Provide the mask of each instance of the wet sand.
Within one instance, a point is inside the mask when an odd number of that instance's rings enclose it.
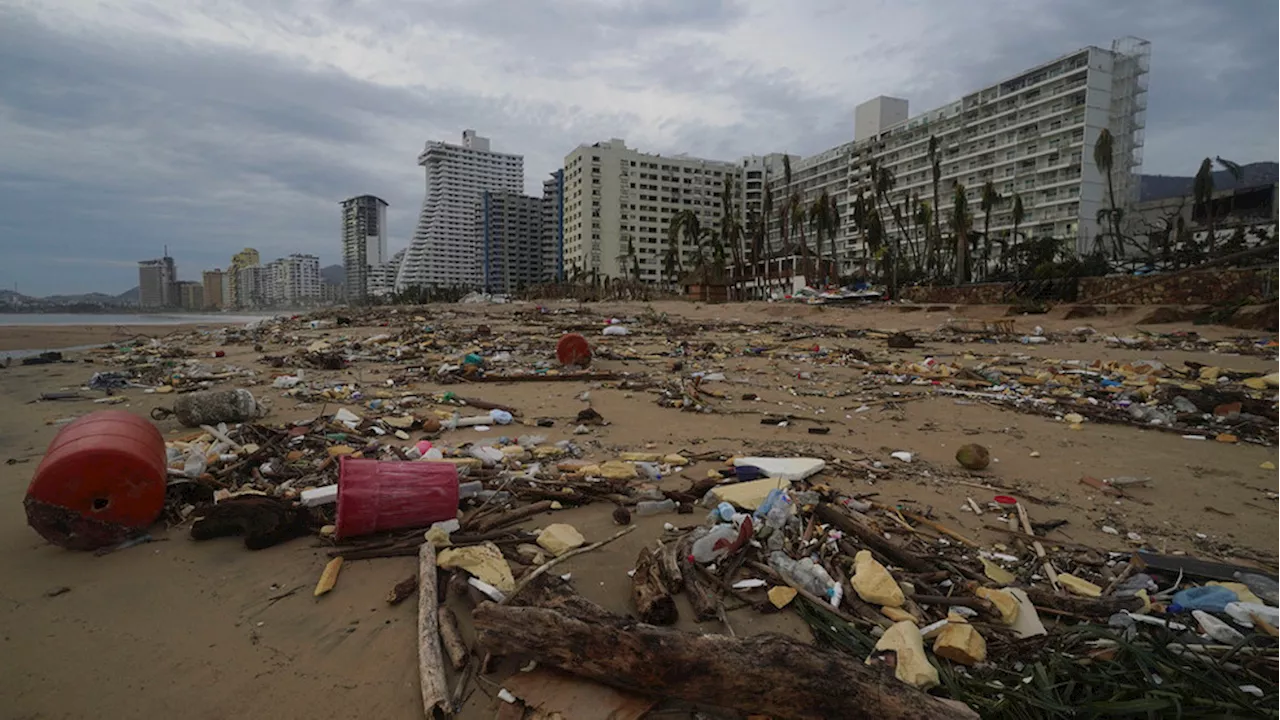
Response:
[[[193,543],[183,527],[155,531],[164,540],[100,557],[52,547],[26,526],[21,497],[59,419],[99,409],[88,401],[28,404],[42,393],[77,387],[97,368],[79,363],[0,369],[0,460],[13,460],[0,475],[0,690],[6,718],[293,718],[316,717],[416,720],[423,715],[417,682],[415,603],[389,608],[383,599],[392,585],[417,571],[413,557],[348,562],[333,593],[313,599],[311,589],[326,561],[325,547],[311,537],[253,553],[233,539]],[[649,446],[666,451],[742,453],[787,443],[838,456],[869,456],[891,463],[889,452],[907,449],[922,461],[904,478],[831,477],[829,482],[847,491],[878,492],[880,502],[910,501],[933,508],[938,520],[988,545],[1009,538],[985,528],[987,520],[959,510],[968,496],[986,502],[984,491],[948,482],[929,466],[954,468],[954,449],[967,442],[983,442],[998,461],[978,478],[1021,488],[1051,504],[1028,506],[1034,520],[1066,519],[1069,524],[1051,536],[1108,550],[1130,549],[1124,533],[1139,532],[1148,546],[1221,560],[1275,564],[1277,532],[1276,473],[1258,466],[1277,459],[1276,448],[1189,441],[1172,434],[1124,426],[1087,423],[1078,432],[1055,420],[939,396],[855,414],[856,398],[808,396],[794,390],[864,392],[859,372],[775,355],[771,357],[730,356],[719,364],[728,377],[726,409],[803,413],[830,418],[830,436],[809,436],[803,426],[761,426],[758,414],[696,414],[658,407],[652,394],[570,382],[467,386],[467,394],[519,407],[526,417],[557,417],[553,429],[519,429],[582,442],[594,460]],[[681,321],[680,339],[693,343],[741,340],[741,333],[700,333],[697,321],[718,319],[775,325],[759,328],[762,344],[775,332],[802,328],[933,329],[950,317],[997,318],[1002,309],[980,308],[926,312],[786,306],[659,303],[651,307]],[[855,348],[900,359],[1017,352],[1042,357],[1200,362],[1243,370],[1275,369],[1274,360],[1217,353],[1107,348],[1096,342],[1036,346],[930,343],[919,349],[886,351],[882,341],[822,337],[790,343]],[[669,517],[638,518],[639,529],[610,546],[559,565],[584,595],[618,613],[631,612],[627,570]],[[529,328],[515,313],[530,306],[454,306],[430,308],[434,326],[488,324],[496,336]],[[534,517],[523,528],[564,521],[575,525],[590,542],[612,535],[611,506],[596,505]],[[748,608],[728,613],[737,633],[776,632],[808,639],[809,630],[792,612],[764,616]],[[1078,481],[1081,475],[1151,477],[1152,488],[1133,491],[1153,504],[1149,507],[1102,497]],[[1061,330],[1088,324],[1102,332],[1134,332],[1134,314],[1076,320],[1044,316],[1016,319],[1019,328]],[[296,403],[265,384],[250,388],[272,407],[267,423],[314,417],[320,406]],[[344,371],[308,371],[309,377],[374,383],[394,365],[359,363]],[[573,416],[586,405],[576,397],[589,388],[592,406],[611,423],[587,436],[571,436]],[[493,718],[497,709],[496,685],[479,682],[460,718]],[[650,336],[600,338],[590,341],[633,357],[661,347],[666,341]],[[670,360],[596,360],[595,370],[659,372]],[[120,408],[142,414],[172,399],[131,389]],[[1147,328],[1160,332],[1187,330],[1222,338],[1245,334],[1230,328],[1164,325]],[[723,632],[718,622],[693,624],[686,599],[678,596],[684,630]],[[645,305],[582,305],[590,313],[640,315]],[[245,346],[232,346],[224,362],[252,367],[260,355]],[[714,465],[703,462],[662,483],[682,487]],[[418,394],[459,388],[423,382],[411,386]],[[478,436],[460,430],[442,439],[455,445]],[[158,423],[168,438],[181,432],[174,418]],[[357,327],[343,333],[371,336],[384,328]],[[266,354],[292,352],[293,346],[269,344]],[[1119,537],[1102,532],[1103,524],[1120,529]],[[149,327],[141,332],[166,333],[177,329]],[[749,390],[759,401],[736,399]],[[308,341],[321,331],[297,332]]]
[[[200,324],[160,325],[24,325],[0,326],[0,354],[10,351],[35,350],[54,350],[119,342],[138,337],[156,338],[179,332],[184,332],[198,328],[210,329],[224,325]]]

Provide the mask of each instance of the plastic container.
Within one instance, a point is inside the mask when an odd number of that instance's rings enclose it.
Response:
[[[589,367],[592,359],[592,353],[588,342],[582,335],[575,333],[568,333],[561,337],[557,344],[556,353],[557,360],[563,365],[574,366],[585,368]]]
[[[676,501],[669,499],[658,501],[654,500],[638,502],[636,506],[636,514],[640,516],[649,516],[673,512],[677,506]]]
[[[650,480],[660,480],[662,476],[660,467],[658,463],[650,462],[636,462],[635,466],[639,474],[643,477]]]
[[[1173,612],[1200,610],[1211,612],[1224,612],[1227,605],[1239,601],[1236,593],[1228,588],[1220,586],[1202,586],[1185,589],[1174,594],[1169,610]]]
[[[1266,602],[1273,605],[1280,605],[1280,585],[1275,578],[1264,576],[1259,574],[1236,572],[1234,578],[1248,587],[1253,593]]]
[[[65,426],[52,440],[29,485],[24,503],[29,524],[44,538],[55,544],[69,549],[88,550],[119,543],[155,521],[163,507],[167,479],[166,448],[161,434],[150,421],[132,413],[108,410],[92,413]]]
[[[216,425],[223,422],[244,422],[258,418],[258,407],[252,394],[246,389],[233,389],[228,390],[192,393],[180,396],[175,402],[172,412],[185,427],[197,427],[201,425]]]
[[[1193,610],[1192,614],[1199,624],[1204,633],[1216,642],[1229,645],[1233,645],[1243,639],[1243,635],[1225,622],[1206,612],[1199,610]]]
[[[1251,629],[1255,624],[1252,616],[1256,615],[1274,628],[1280,623],[1280,609],[1273,607],[1254,603],[1232,602],[1226,605],[1224,612],[1238,625]]]
[[[457,471],[451,463],[382,461],[344,456],[340,460],[336,533],[338,540],[382,531],[427,526],[435,522],[457,518],[459,487]]]
[[[692,560],[701,563],[710,563],[726,555],[729,547],[739,536],[739,529],[729,524],[720,524],[712,528],[709,532],[698,539],[693,543],[690,553]]]
[[[725,502],[720,502],[708,516],[708,520],[716,522],[727,522],[731,521],[736,513],[736,509],[731,503]]]

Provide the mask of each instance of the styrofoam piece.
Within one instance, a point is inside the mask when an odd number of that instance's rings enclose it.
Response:
[[[817,458],[807,458],[739,457],[734,459],[734,467],[748,466],[757,467],[768,477],[794,481],[803,480],[823,470],[826,462]]]
[[[300,497],[303,505],[307,507],[313,507],[336,503],[338,496],[338,484],[333,484],[327,486],[306,490],[301,493]]]

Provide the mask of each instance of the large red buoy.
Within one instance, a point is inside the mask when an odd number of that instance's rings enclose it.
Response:
[[[405,528],[422,528],[436,522],[457,518],[459,495],[459,483],[456,467],[449,463],[384,461],[345,457],[340,457],[336,527],[336,537],[340,539]]]
[[[44,538],[67,549],[90,550],[122,542],[154,522],[163,508],[167,480],[165,443],[158,429],[145,418],[124,411],[99,411],[78,419],[64,427],[51,442],[29,486],[24,503],[29,523]]]
[[[586,368],[590,365],[592,358],[591,349],[587,341],[582,335],[575,333],[567,333],[558,342],[556,350],[557,358],[562,365]]]

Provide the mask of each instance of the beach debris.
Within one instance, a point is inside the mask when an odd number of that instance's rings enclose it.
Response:
[[[335,587],[339,573],[343,564],[343,558],[340,556],[331,559],[326,565],[321,574],[313,593],[314,597],[319,597],[328,593]]]
[[[982,445],[973,443],[962,445],[955,454],[956,461],[963,467],[969,470],[983,470],[987,468],[991,461],[990,453],[986,447]]]
[[[557,556],[562,555],[569,551],[580,547],[585,543],[585,539],[573,526],[562,523],[554,523],[545,528],[537,535],[537,544]]]

